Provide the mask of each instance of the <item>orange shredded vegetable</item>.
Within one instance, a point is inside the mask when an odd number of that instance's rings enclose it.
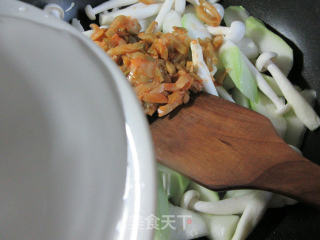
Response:
[[[199,0],[200,4],[197,6],[196,7],[196,14],[198,18],[207,24],[213,26],[219,26],[221,22],[221,17],[216,8],[205,0]]]
[[[159,0],[139,0],[139,2],[146,4],[151,4],[158,3],[161,1]]]
[[[137,20],[130,17],[122,16],[117,16],[107,29],[100,28],[94,24],[89,25],[93,31],[91,39],[107,53],[116,62],[131,84],[134,89],[136,94],[142,105],[146,114],[151,115],[157,112],[159,116],[163,116],[173,111],[176,107],[189,101],[191,92],[197,93],[203,89],[202,81],[194,72],[190,51],[190,44],[191,40],[188,36],[187,32],[184,28],[174,27],[174,31],[170,33],[155,32],[157,24],[156,22],[151,23],[145,32],[140,32],[141,28]],[[205,61],[208,65],[217,63],[216,52],[222,43],[219,36],[212,39],[201,40]],[[144,0],[143,3],[153,3],[156,1],[150,0]],[[201,1],[203,8],[207,5]]]

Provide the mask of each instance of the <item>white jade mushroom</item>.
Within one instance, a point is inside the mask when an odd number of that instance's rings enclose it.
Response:
[[[256,66],[258,70],[262,72],[268,70],[273,77],[276,82],[281,90],[284,96],[293,109],[296,115],[305,125],[308,129],[313,130],[317,129],[320,125],[320,119],[316,112],[296,89],[278,67],[273,63],[272,59],[278,55],[272,52],[263,52],[258,58],[256,62]]]
[[[216,86],[216,89],[220,97],[233,103],[235,103],[234,99],[233,98],[226,89],[222,86]]]
[[[160,30],[162,27],[163,22],[165,17],[170,11],[174,2],[174,0],[165,0],[163,4],[162,4],[159,12],[155,20],[156,23],[157,21],[157,30]]]
[[[251,72],[255,78],[257,82],[257,84],[259,88],[272,102],[276,107],[277,111],[278,114],[282,114],[286,112],[289,108],[289,106],[284,104],[284,100],[278,97],[277,95],[266,81],[262,75],[251,62],[240,50],[243,59]],[[236,46],[232,41],[227,40],[224,44],[225,45]]]
[[[243,53],[250,59],[255,59],[257,58],[259,54],[259,50],[257,46],[252,39],[245,37],[241,40],[241,41],[237,43],[238,46]]]
[[[200,201],[200,193],[194,190],[190,190],[186,192],[185,193],[181,201],[181,207],[199,212],[208,214],[223,215],[238,214],[242,214],[247,204],[249,199],[251,198],[250,195],[247,195],[239,197],[231,198],[219,201],[214,202],[210,202]]]
[[[156,4],[151,4],[147,5],[142,3],[137,3],[135,4],[127,7],[114,12],[108,12],[102,13],[99,15],[99,19],[100,25],[110,24],[114,19],[116,17],[120,15],[129,16],[133,18],[141,19],[145,19],[152,16],[156,15],[160,10],[160,9],[163,4],[158,3]]]
[[[244,23],[240,21],[235,21],[233,22],[232,22],[230,27],[226,27],[220,26],[216,27],[208,26],[207,29],[211,34],[216,35],[224,35],[226,39],[230,40],[235,43],[240,42],[243,38],[245,34],[245,30],[246,30]]]
[[[176,12],[180,14],[180,15],[183,14],[184,11],[186,6],[186,0],[175,0],[175,8],[174,8]]]
[[[192,40],[190,44],[191,51],[192,55],[192,62],[194,67],[195,67],[197,74],[203,81],[204,90],[208,93],[213,95],[218,96],[218,94],[214,84],[211,77],[210,72],[204,60],[202,48],[198,41],[199,40]]]
[[[285,113],[290,109],[290,105],[286,104],[285,103],[283,99],[277,96],[277,95],[264,78],[261,74],[247,57],[244,57],[245,61],[251,72],[255,77],[259,88],[272,102],[275,105],[277,114],[281,114],[280,115]]]
[[[242,214],[234,234],[232,240],[241,240],[246,238],[254,228],[257,224],[263,215],[266,210],[271,199],[273,195],[272,193],[263,191],[252,191],[252,193],[236,197],[225,199],[220,201],[210,202],[199,201],[200,195],[198,191],[192,190],[188,190],[183,196],[181,202],[181,207],[197,211],[202,213],[218,215],[223,215]]]
[[[92,7],[91,5],[87,5],[85,8],[85,12],[89,19],[91,20],[95,20],[96,18],[96,14],[109,10],[115,8],[126,6],[138,2],[138,0],[110,0],[112,1],[107,1],[93,8]]]

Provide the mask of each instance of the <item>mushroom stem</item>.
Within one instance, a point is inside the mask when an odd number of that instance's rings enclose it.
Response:
[[[175,0],[175,11],[181,15],[182,15],[185,9],[186,5],[186,0]]]
[[[320,125],[320,118],[311,106],[295,88],[287,78],[281,71],[276,64],[272,63],[272,59],[278,55],[272,52],[265,52],[260,55],[256,61],[256,65],[259,71],[263,71],[267,69],[273,77],[275,81],[276,81],[284,96],[293,109],[296,115],[305,125],[308,129],[313,130],[317,129]]]
[[[233,98],[225,88],[221,86],[217,86],[216,89],[220,97],[233,103],[235,103],[234,99]]]
[[[243,22],[237,21],[233,21],[230,27],[222,27],[220,26],[216,27],[208,26],[207,29],[211,34],[216,35],[224,35],[226,39],[230,40],[235,43],[238,42],[240,42],[243,38],[245,34],[245,26]]]
[[[199,201],[200,197],[200,193],[194,190],[188,190],[183,196],[181,202],[181,207],[197,211],[206,214],[223,215],[242,214],[234,234],[232,240],[243,240],[247,237],[257,224],[261,218],[268,207],[269,203],[273,196],[273,193],[264,191],[254,190],[248,194],[241,195],[219,201],[207,202]]]
[[[261,191],[256,191],[251,195],[251,199],[248,201],[244,211],[239,221],[235,232],[233,236],[232,240],[244,240],[248,236],[258,223],[262,217],[268,207],[269,202],[271,199],[273,194],[269,192]]]
[[[210,33],[214,35],[227,35],[229,33],[230,29],[230,27],[225,27],[221,26],[217,27],[208,26],[207,28]]]
[[[258,57],[259,53],[258,47],[257,46],[250,38],[244,37],[243,38],[240,42],[237,43],[237,44],[240,49],[247,57],[247,58],[252,59],[256,59]]]
[[[92,6],[88,4],[85,8],[85,12],[89,19],[91,20],[95,20],[96,18],[96,14],[109,10],[115,8],[117,8],[125,6],[136,3],[139,1],[137,0],[110,0],[112,1],[107,1],[93,8],[92,7]]]
[[[219,215],[242,214],[249,202],[251,200],[255,193],[245,195],[226,199],[218,201],[210,202],[200,201],[200,193],[194,190],[188,190],[183,196],[181,202],[181,207],[188,209],[194,210],[202,213]]]
[[[206,92],[213,95],[218,96],[218,94],[213,82],[208,68],[204,60],[203,55],[202,48],[198,41],[199,40],[192,40],[190,44],[190,46],[192,54],[192,59],[193,65],[197,71],[197,75],[203,80],[203,85]]]
[[[249,69],[255,78],[257,82],[257,84],[259,88],[272,102],[276,107],[277,111],[277,114],[281,114],[285,113],[289,109],[289,105],[285,105],[283,99],[279,98],[277,95],[266,81],[262,75],[251,62],[242,52],[240,49],[240,51],[241,55]],[[226,43],[236,46],[232,41],[227,41]]]
[[[214,202],[211,202],[197,201],[190,205],[190,208],[196,211],[203,213],[218,215],[227,215],[238,214],[242,214],[247,204],[250,199],[250,194],[245,196],[232,198]]]
[[[174,0],[165,0],[161,7],[159,12],[155,20],[157,23],[157,30],[160,30],[162,27],[163,22],[165,17],[170,11],[174,2]]]
[[[138,3],[123,9],[121,9],[115,12],[111,12],[101,13],[99,19],[100,25],[110,24],[114,19],[116,17],[120,15],[129,16],[133,18],[142,19],[143,19],[156,15],[159,11],[161,7],[162,4],[158,3],[159,4],[154,4],[146,5],[142,3]]]
[[[278,97],[277,95],[266,81],[262,75],[251,62],[245,55],[244,57],[245,61],[249,68],[251,72],[255,77],[259,88],[272,102],[276,107],[278,115],[279,114],[283,114],[288,111],[288,110],[290,107],[289,105],[285,105],[285,104],[282,98]]]

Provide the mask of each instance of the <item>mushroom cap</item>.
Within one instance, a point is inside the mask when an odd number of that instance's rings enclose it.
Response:
[[[62,19],[64,18],[64,11],[58,4],[50,3],[51,4],[47,4],[44,8],[43,10],[48,13],[50,14],[55,11],[59,13],[59,16],[56,17],[60,17],[58,18]]]
[[[245,34],[246,30],[245,24],[243,22],[239,21],[233,21],[231,24],[228,34],[227,33],[226,38],[234,42],[235,43],[240,42],[243,38]]]
[[[191,209],[193,204],[200,199],[200,195],[198,191],[192,190],[188,190],[190,191],[185,192],[181,200],[181,204],[180,205],[181,207],[187,209]]]
[[[85,12],[87,16],[90,20],[96,20],[96,15],[91,5],[89,3],[87,6],[86,4],[85,11]]]
[[[264,72],[272,59],[278,56],[277,55],[277,54],[273,52],[263,52],[258,58],[256,61],[256,65],[257,69],[261,72]]]

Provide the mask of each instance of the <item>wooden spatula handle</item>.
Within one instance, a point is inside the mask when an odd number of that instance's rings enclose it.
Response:
[[[285,194],[297,199],[314,205],[320,206],[320,167],[317,165],[302,157],[300,161],[290,161],[279,164],[274,166],[266,171],[248,185],[248,187],[255,187],[280,193]]]
[[[220,190],[242,188],[253,188],[269,190],[291,196],[297,199],[316,204],[320,206],[320,167],[310,162],[292,149],[278,136],[271,123],[266,117],[217,97],[203,94],[194,100],[192,105],[181,109],[178,114],[157,120],[151,124],[151,128],[156,154],[158,161],[180,172],[194,180],[214,190]]]

